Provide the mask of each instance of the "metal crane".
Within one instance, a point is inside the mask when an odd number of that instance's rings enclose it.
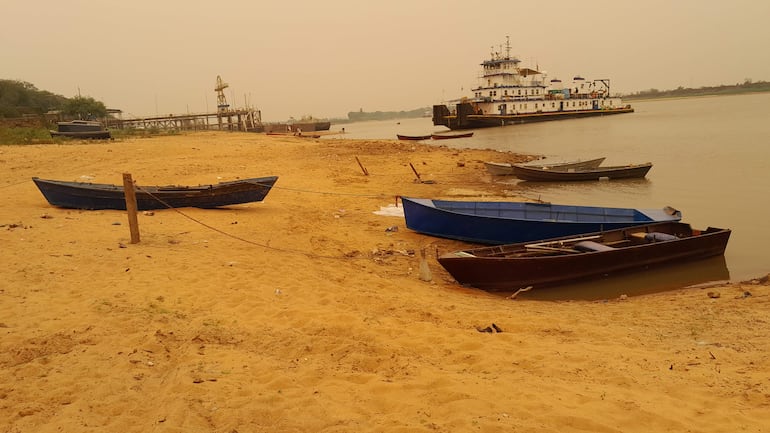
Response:
[[[225,112],[229,111],[229,104],[227,103],[224,91],[225,88],[229,87],[229,85],[223,81],[218,74],[216,86],[214,90],[217,92],[217,108],[218,112]]]

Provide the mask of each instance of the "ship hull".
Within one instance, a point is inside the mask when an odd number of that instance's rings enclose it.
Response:
[[[633,113],[634,109],[630,107],[611,108],[533,113],[500,115],[501,114],[476,114],[470,103],[458,104],[454,113],[445,105],[433,105],[433,124],[439,126],[445,126],[452,130],[472,129],[538,122],[602,116],[629,113]]]

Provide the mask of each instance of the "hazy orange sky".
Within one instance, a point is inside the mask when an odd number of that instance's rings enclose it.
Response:
[[[224,92],[232,107],[254,106],[262,111],[263,120],[287,120],[290,116],[345,117],[349,111],[409,110],[470,94],[480,70],[479,64],[510,37],[513,53],[527,64],[537,65],[552,78],[568,79],[577,74],[589,79],[610,78],[613,93],[739,83],[747,79],[770,81],[770,56],[766,46],[770,38],[770,2],[765,0],[628,0],[473,1],[395,0],[382,1],[338,0],[310,1],[236,0],[224,2],[185,0],[103,0],[37,1],[1,0],[0,7],[3,18],[0,28],[0,78],[30,82],[40,89],[67,96],[88,95],[124,112],[123,118],[167,114],[215,112],[217,75],[230,85]]]

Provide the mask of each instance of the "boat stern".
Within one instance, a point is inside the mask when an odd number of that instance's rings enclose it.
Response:
[[[668,221],[679,221],[682,219],[682,215],[681,211],[670,206],[666,206],[660,209],[644,209],[638,210],[651,221],[659,222]]]

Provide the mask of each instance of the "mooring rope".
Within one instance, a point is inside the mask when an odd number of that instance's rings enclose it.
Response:
[[[257,242],[226,232],[218,228],[212,226],[181,211],[177,208],[173,207],[161,199],[150,192],[140,187],[135,185],[136,189],[141,191],[160,203],[167,208],[196,223],[215,232],[219,233],[223,235],[242,242],[267,249],[289,253],[302,254],[310,258],[317,258],[341,260],[360,259],[370,259],[370,257],[358,257],[336,256],[322,255],[300,250],[274,247],[267,244]]]

